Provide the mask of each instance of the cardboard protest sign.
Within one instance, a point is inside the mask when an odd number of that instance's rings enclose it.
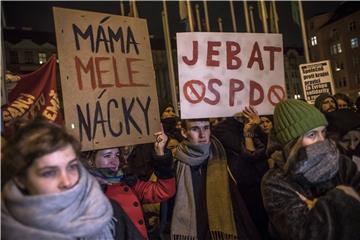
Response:
[[[177,43],[179,74],[179,83],[181,114],[181,118],[186,119],[190,118],[223,117],[231,116],[243,110],[245,106],[253,105],[260,114],[272,114],[275,105],[286,97],[284,76],[283,53],[282,34],[236,33],[204,33],[191,33],[177,33]]]
[[[322,93],[330,93],[331,95],[335,94],[331,69],[330,62],[327,60],[323,61],[306,64],[299,64],[299,68],[302,81],[302,85],[304,90],[304,95],[307,102],[311,104],[314,104],[316,98]]]
[[[79,137],[84,150],[98,149],[126,145],[150,142],[154,141],[153,133],[160,130],[160,122],[155,77],[147,26],[145,19],[133,18],[99,13],[58,8],[54,8],[54,14],[57,43],[60,65],[61,82],[63,94],[66,127],[75,135]]]

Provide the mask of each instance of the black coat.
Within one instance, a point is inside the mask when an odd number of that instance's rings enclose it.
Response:
[[[212,133],[217,137],[224,146],[227,156],[228,164],[235,179],[237,188],[241,196],[252,219],[263,239],[269,239],[268,228],[268,218],[263,205],[260,187],[262,178],[268,169],[266,153],[266,147],[259,138],[255,137],[253,139],[256,150],[253,152],[246,151],[245,142],[243,134],[244,124],[232,118],[228,118],[217,125],[212,129]]]
[[[262,183],[262,191],[264,204],[269,216],[273,232],[277,239],[306,240],[349,240],[360,239],[360,202],[342,191],[336,188],[337,185],[344,185],[351,186],[359,195],[360,191],[360,174],[351,160],[344,156],[340,156],[339,163],[339,171],[333,178],[321,184],[310,187],[293,180],[292,176],[285,174],[281,164],[276,164],[274,168],[268,171],[264,177]],[[308,205],[300,198],[299,194],[313,201],[313,205]]]

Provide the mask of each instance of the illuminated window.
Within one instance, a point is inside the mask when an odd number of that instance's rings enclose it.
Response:
[[[337,45],[337,52],[340,53],[342,52],[341,43],[337,43],[336,47]]]
[[[315,36],[311,37],[311,44],[312,46],[316,46],[317,44],[317,38],[318,37]]]
[[[359,46],[358,42],[358,38],[356,37],[355,37],[351,39],[351,48],[357,48]]]
[[[40,64],[41,64],[45,63],[47,59],[46,58],[46,53],[38,53],[39,63]]]

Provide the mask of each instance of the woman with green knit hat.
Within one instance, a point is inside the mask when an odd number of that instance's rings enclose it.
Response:
[[[275,239],[289,239],[293,240],[302,239],[310,240],[314,239],[341,240],[359,239],[360,233],[360,174],[351,160],[340,154],[334,142],[326,138],[326,131],[327,121],[323,114],[313,106],[298,100],[286,100],[276,105],[274,113],[274,123],[273,134],[282,147],[282,151],[277,151],[272,154],[271,159],[276,164],[263,177],[261,187],[264,205],[270,220],[270,231]]]

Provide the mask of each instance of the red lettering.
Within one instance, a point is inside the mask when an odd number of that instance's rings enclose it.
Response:
[[[216,105],[220,100],[220,93],[212,86],[215,84],[216,84],[221,87],[222,83],[219,79],[210,79],[208,83],[208,89],[215,95],[215,99],[214,100],[210,100],[210,99],[206,97],[204,98],[204,102],[205,102],[211,105]]]
[[[264,51],[269,51],[270,63],[270,69],[271,71],[274,70],[274,52],[281,52],[281,48],[279,47],[269,46],[265,46],[264,49]]]
[[[236,69],[240,68],[241,64],[241,60],[240,58],[236,56],[241,50],[240,45],[236,42],[231,41],[227,41],[226,43],[227,57],[227,69]],[[233,64],[233,61],[235,61],[235,64]],[[234,46],[234,50],[233,48]]]
[[[229,88],[229,104],[230,106],[234,106],[234,96],[235,92],[242,91],[240,90],[244,89],[244,84],[241,80],[235,79],[230,79]]]
[[[123,84],[121,83],[119,77],[118,71],[117,69],[116,58],[114,57],[112,57],[112,61],[114,70],[115,86],[118,88],[124,87],[125,86],[129,86],[125,84]]]
[[[88,62],[86,66],[83,65],[80,59],[76,56],[75,57],[75,67],[77,75],[77,79],[79,88],[79,90],[83,90],[83,85],[81,73],[81,69],[84,70],[85,73],[88,73],[90,70],[90,76],[92,89],[95,89],[96,87],[96,83],[94,66],[93,64],[92,57],[90,57]]]
[[[205,95],[206,90],[205,87],[204,83],[199,80],[190,80],[184,84],[183,89],[184,96],[189,102],[194,104],[198,103],[202,101]],[[201,93],[199,94],[195,88],[194,89],[194,85],[199,85],[201,89]],[[189,94],[189,90],[195,98],[194,100]]]
[[[109,60],[109,58],[107,57],[95,57],[95,62],[96,72],[98,80],[98,87],[101,88],[108,88],[113,86],[113,84],[104,84],[102,81],[102,73],[105,73],[110,71],[104,70],[100,70],[100,62],[102,61]]]
[[[219,66],[219,61],[213,59],[212,57],[215,56],[219,55],[219,51],[218,50],[214,50],[214,47],[218,47],[221,46],[221,42],[217,41],[216,42],[212,41],[210,41],[208,42],[207,57],[207,66]]]
[[[193,41],[193,56],[192,60],[190,60],[185,56],[182,57],[183,62],[188,65],[192,65],[196,64],[196,63],[198,59],[198,41]]]
[[[138,73],[138,71],[132,70],[131,63],[132,65],[132,62],[140,61],[144,61],[142,59],[132,58],[126,58],[127,69],[128,71],[129,81],[130,85],[135,86],[148,86],[148,84],[140,84],[134,83],[133,76],[136,73]]]
[[[270,87],[268,91],[268,99],[270,103],[274,106],[285,98],[285,91],[282,86],[278,85],[274,85]],[[274,95],[274,96],[277,101],[273,101],[272,99],[272,95]],[[281,96],[280,97],[279,92],[281,92]]]
[[[262,70],[264,69],[264,67],[261,52],[259,46],[257,42],[255,42],[253,47],[251,55],[247,66],[248,68],[252,68],[253,65],[255,61],[259,64],[259,69]]]
[[[250,80],[250,94],[249,105],[250,105],[254,106],[259,104],[263,102],[264,96],[264,92],[262,86],[258,83],[254,81]],[[256,89],[259,93],[259,95],[258,99],[255,99],[255,91]]]

